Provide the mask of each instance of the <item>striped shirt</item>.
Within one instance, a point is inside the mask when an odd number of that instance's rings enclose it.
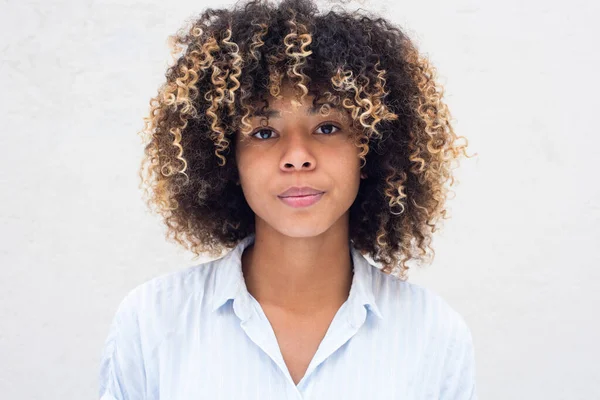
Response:
[[[475,363],[471,332],[462,316],[431,290],[384,273],[350,245],[354,273],[348,299],[338,310],[300,382],[295,384],[285,364],[273,330],[259,303],[247,290],[241,267],[241,257],[244,250],[256,237],[252,233],[223,257],[151,279],[130,291],[118,306],[105,341],[99,371],[99,394],[102,400],[124,399],[215,400],[261,400],[404,399],[476,400]]]

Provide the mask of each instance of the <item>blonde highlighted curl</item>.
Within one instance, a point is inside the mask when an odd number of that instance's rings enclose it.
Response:
[[[284,81],[292,83],[300,99],[312,94],[314,104],[322,104],[322,112],[336,106],[346,110],[356,130],[353,140],[360,150],[361,168],[368,178],[362,180],[357,197],[350,209],[350,239],[355,247],[382,265],[383,271],[407,280],[408,261],[430,262],[435,254],[431,246],[432,234],[447,217],[446,202],[449,187],[453,185],[452,163],[466,153],[467,140],[453,131],[450,112],[442,100],[444,90],[436,81],[436,70],[401,29],[382,18],[358,12],[330,11],[321,15],[311,0],[285,0],[277,5],[259,0],[236,5],[231,9],[207,9],[171,38],[173,63],[166,72],[166,80],[150,103],[150,111],[141,134],[146,148],[139,173],[147,205],[161,215],[167,227],[167,237],[196,254],[217,257],[254,231],[254,214],[246,202],[241,187],[235,184],[239,176],[235,161],[235,135],[250,132],[249,118],[257,102],[266,102],[265,96],[278,97]]]

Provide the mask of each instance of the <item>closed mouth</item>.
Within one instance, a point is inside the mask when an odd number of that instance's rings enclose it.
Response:
[[[295,197],[307,197],[319,195],[324,193],[325,192],[322,192],[313,194],[306,195],[290,196],[277,196],[282,198]]]

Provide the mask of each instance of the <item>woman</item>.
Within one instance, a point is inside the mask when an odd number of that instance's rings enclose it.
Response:
[[[172,37],[176,63],[167,70],[166,82],[152,102],[145,130],[147,144],[141,175],[150,205],[164,217],[169,237],[198,255],[207,254],[217,259],[152,279],[131,291],[118,307],[105,344],[100,375],[100,397],[112,399],[476,399],[474,354],[470,330],[462,317],[439,296],[425,288],[407,282],[408,261],[432,260],[433,252],[429,244],[440,217],[445,217],[446,183],[452,179],[450,164],[466,151],[455,134],[432,67],[403,32],[384,19],[342,12],[321,14],[309,0],[288,0],[276,5],[257,0],[231,9],[207,10],[185,30]]]

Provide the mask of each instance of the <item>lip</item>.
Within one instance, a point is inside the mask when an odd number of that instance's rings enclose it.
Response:
[[[317,194],[324,193],[324,191],[320,190],[307,186],[300,187],[292,186],[283,192],[279,194],[279,197],[302,196],[313,195]]]
[[[278,196],[281,201],[290,206],[296,208],[307,207],[314,204],[318,202],[324,194],[323,192],[317,194],[302,196],[290,196],[284,197]]]

